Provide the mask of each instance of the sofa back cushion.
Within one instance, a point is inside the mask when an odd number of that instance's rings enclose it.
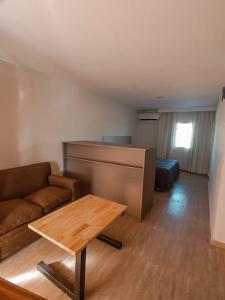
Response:
[[[0,170],[0,200],[6,200],[16,198],[23,198],[28,195],[48,185],[48,177],[51,173],[51,168],[49,162],[42,163],[34,164],[31,165],[14,168],[4,170]]]

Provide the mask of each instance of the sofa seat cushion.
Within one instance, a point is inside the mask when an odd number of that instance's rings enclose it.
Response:
[[[2,201],[0,203],[0,235],[4,234],[17,227],[26,223],[28,223],[42,216],[43,214],[42,209],[39,207],[25,200],[21,199],[12,199],[8,200]]]
[[[72,194],[70,190],[68,189],[58,187],[54,186],[48,186],[36,192],[31,194],[26,197],[26,200],[28,200],[34,204],[39,206],[43,209],[44,213],[48,213],[49,212],[64,202],[65,202],[71,199]]]

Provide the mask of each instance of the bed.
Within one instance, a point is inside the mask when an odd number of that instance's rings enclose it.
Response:
[[[158,191],[164,191],[170,189],[179,176],[180,172],[179,164],[177,160],[159,159],[157,159],[156,166],[156,171],[155,186],[155,190]]]

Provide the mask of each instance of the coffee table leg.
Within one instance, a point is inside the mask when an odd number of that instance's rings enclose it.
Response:
[[[74,300],[84,300],[85,290],[85,278],[86,260],[86,248],[85,248],[79,252],[76,256],[75,276],[74,298]]]
[[[97,236],[97,239],[110,245],[118,249],[121,249],[122,247],[122,242],[116,240],[112,238],[107,236],[108,235],[100,234],[101,235]]]
[[[71,284],[54,270],[47,264],[42,261],[38,263],[37,268],[42,274],[58,287],[64,292],[71,298],[74,300],[84,300],[85,290],[85,280],[86,258],[86,248],[85,248],[79,252],[76,256],[75,269],[75,281],[74,285]]]
[[[73,299],[74,295],[74,286],[71,284],[60,275],[53,269],[52,270],[51,266],[42,261],[37,264],[37,268],[39,272],[40,272],[49,280],[59,288],[71,298]]]

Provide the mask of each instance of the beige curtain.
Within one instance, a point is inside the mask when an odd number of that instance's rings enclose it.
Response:
[[[173,113],[161,113],[160,116],[159,126],[158,133],[158,137],[157,154],[158,158],[165,159],[169,157],[169,155],[171,147],[172,129],[173,127]]]
[[[180,168],[187,171],[200,174],[208,174],[210,157],[212,142],[214,127],[215,116],[215,112],[188,112],[186,113],[162,113],[160,117],[159,126],[159,133],[157,153],[159,158],[165,159],[166,158],[179,160]],[[183,123],[192,123],[193,127],[193,134],[192,141],[190,149],[180,148],[175,147],[175,143],[176,126],[178,122]]]

